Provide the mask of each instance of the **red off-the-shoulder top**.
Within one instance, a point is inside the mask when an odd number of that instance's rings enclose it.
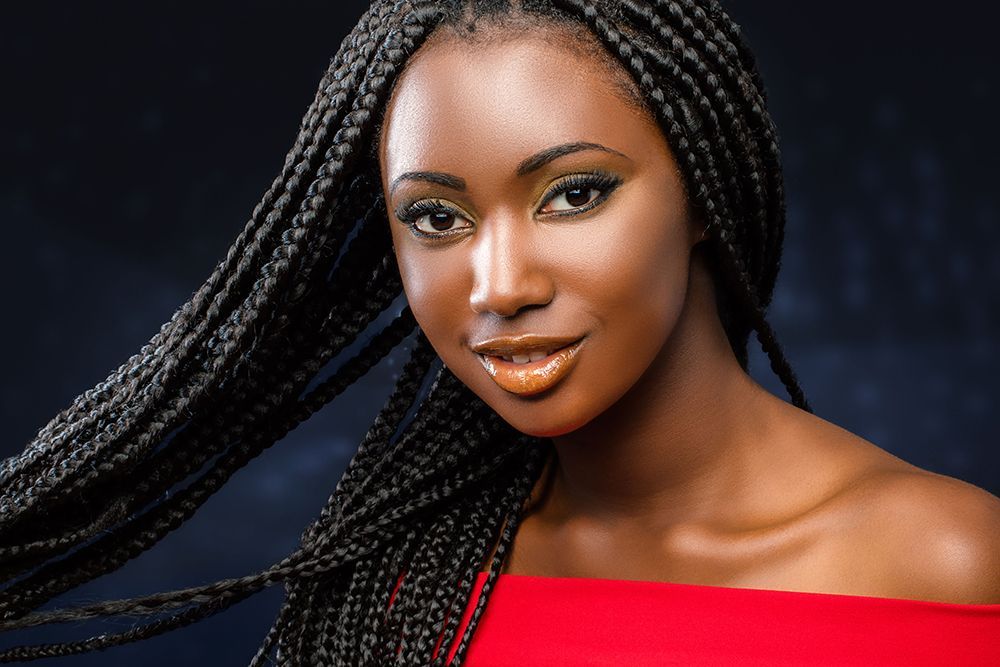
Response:
[[[819,665],[1000,666],[1000,604],[962,604],[838,594],[784,591],[645,581],[501,574],[470,644],[464,663],[470,667],[587,666]],[[466,629],[487,574],[479,572],[456,637]],[[456,638],[448,654],[449,665],[459,645]]]

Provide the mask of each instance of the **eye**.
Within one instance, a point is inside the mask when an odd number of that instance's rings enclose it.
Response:
[[[600,205],[622,182],[622,178],[602,170],[594,172],[570,175],[553,187],[544,198],[542,213],[552,216],[576,215]],[[399,207],[396,211],[397,218],[408,227],[414,236],[429,239],[441,239],[462,234],[473,226],[462,213],[442,200],[425,199]],[[553,210],[545,211],[544,207],[555,201],[558,206]],[[562,207],[561,202],[565,202],[566,206]]]
[[[559,215],[569,214],[574,215],[590,209],[596,206],[610,195],[613,190],[621,183],[621,178],[602,171],[586,174],[576,174],[568,177],[554,187],[547,196],[545,200],[546,205],[554,202],[559,206],[550,212]],[[566,207],[561,207],[561,202],[565,202]]]
[[[459,221],[465,220],[461,213],[449,206],[434,200],[421,200],[397,212],[397,217],[410,228],[413,234],[420,237],[438,237],[449,236],[472,226],[467,224],[456,226]]]
[[[568,210],[581,207],[589,203],[595,197],[599,195],[601,191],[595,188],[585,187],[577,187],[566,191],[558,195],[551,200],[553,202],[557,201],[561,198],[565,198],[568,207],[564,209],[557,208],[556,210]]]

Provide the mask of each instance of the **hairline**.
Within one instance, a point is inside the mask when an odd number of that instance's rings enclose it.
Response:
[[[576,55],[589,74],[612,81],[616,95],[630,111],[662,131],[648,103],[635,81],[601,41],[582,23],[574,19],[517,12],[509,15],[482,17],[474,24],[466,22],[448,22],[438,25],[419,48],[407,59],[396,77],[396,82],[400,81],[410,67],[430,47],[464,43],[469,45],[496,44],[521,39],[530,39],[541,34],[548,38],[549,43],[554,43]],[[375,127],[373,151],[376,156],[381,143],[386,113],[394,97],[394,90],[387,99]],[[595,58],[598,62],[594,68]]]

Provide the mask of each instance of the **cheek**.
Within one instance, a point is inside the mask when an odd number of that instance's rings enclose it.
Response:
[[[645,339],[661,339],[674,324],[687,289],[689,265],[689,257],[683,225],[652,216],[642,224],[635,224],[635,228],[641,228],[645,231],[631,240],[624,255],[628,261],[612,274],[617,289],[613,305],[615,312],[629,321],[630,328],[641,334],[641,329],[646,329]]]
[[[645,373],[678,323],[687,294],[690,260],[686,215],[673,200],[652,197],[623,206],[612,224],[602,224],[600,237],[581,233],[572,242],[573,265],[567,265],[564,275],[572,276],[572,291],[595,325],[591,353],[586,358],[586,376],[592,381],[587,385],[589,407],[586,412],[599,413],[624,394]]]
[[[450,353],[462,339],[460,335],[467,327],[467,321],[471,311],[468,304],[469,286],[462,278],[465,272],[462,267],[450,262],[447,253],[430,251],[413,247],[413,244],[397,243],[396,257],[407,300],[416,320],[432,345],[446,363],[451,367],[455,361]]]
[[[629,361],[627,375],[636,379],[643,373],[659,352],[677,325],[685,301],[688,285],[689,257],[683,225],[672,225],[661,220],[651,226],[657,231],[650,234],[648,242],[636,244],[632,263],[620,273],[618,298],[614,304],[615,321],[608,322],[609,330],[617,332],[617,344]]]
[[[574,288],[604,328],[619,332],[616,337],[635,337],[646,342],[673,325],[686,291],[690,257],[687,242],[686,219],[673,200],[645,196],[617,209],[623,212],[612,220],[601,222],[599,237],[590,231],[574,235],[572,250],[564,255],[569,260],[565,274],[573,276]]]

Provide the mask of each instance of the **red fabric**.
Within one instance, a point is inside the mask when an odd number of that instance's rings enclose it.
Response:
[[[1000,604],[972,605],[821,593],[809,593],[656,582],[501,574],[470,644],[465,663],[470,667],[544,665],[548,666],[759,665],[901,665],[1000,666]],[[487,574],[479,572],[457,636],[461,636],[470,619]],[[457,639],[449,649],[449,664],[458,648]]]

